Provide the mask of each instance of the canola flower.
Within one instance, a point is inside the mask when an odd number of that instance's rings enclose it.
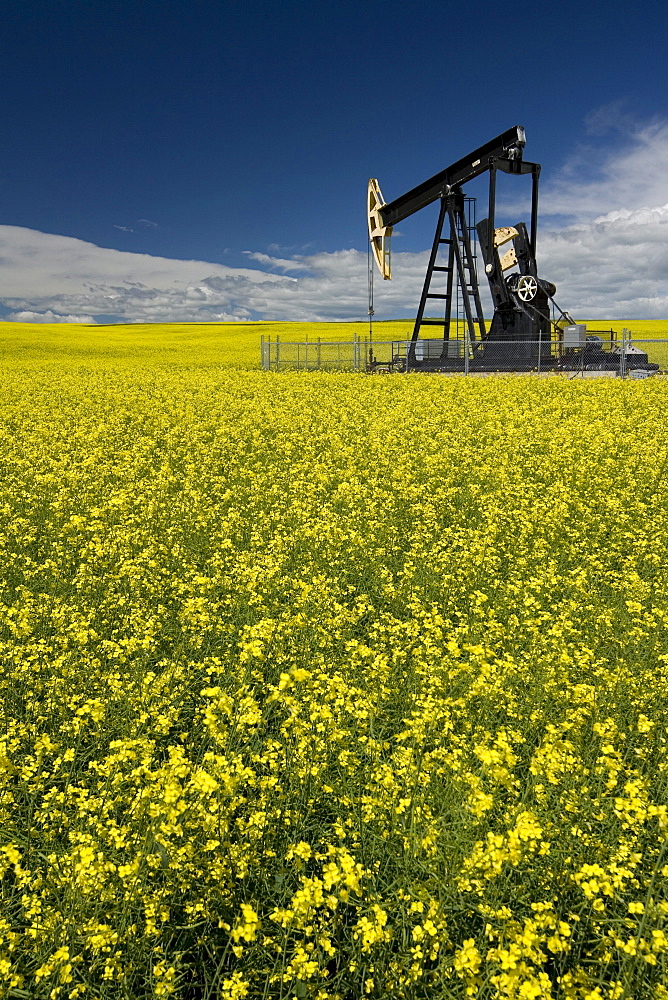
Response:
[[[69,1000],[77,998],[310,998],[656,1000],[668,999],[668,699],[668,431],[664,418],[668,390],[660,378],[643,382],[282,374],[127,359],[119,366],[87,366],[68,360],[7,366],[0,397],[1,628],[0,829],[0,997]]]

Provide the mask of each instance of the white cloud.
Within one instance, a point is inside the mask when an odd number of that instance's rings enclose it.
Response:
[[[558,215],[577,221],[616,211],[633,210],[664,205],[668,202],[668,122],[654,122],[630,128],[619,139],[619,132],[614,136],[612,143],[582,143],[544,186],[541,197],[541,211],[543,218],[549,215]]]
[[[70,315],[56,314],[51,310],[41,313],[29,310],[25,310],[14,313],[10,313],[3,318],[7,321],[16,322],[39,323],[65,323],[88,324],[95,324],[95,320],[93,316],[89,315]]]
[[[258,262],[272,269],[278,269],[284,271],[303,271],[308,270],[308,266],[296,258],[291,259],[279,258],[261,252],[243,251],[250,259]]]
[[[540,239],[538,249],[540,272],[558,285],[556,298],[562,307],[583,316],[607,318],[668,318],[668,203],[654,208],[617,209],[590,221],[545,234]]]
[[[250,301],[254,294],[263,297],[261,286],[291,284],[295,279],[248,268],[232,268],[208,262],[176,260],[102,248],[80,240],[12,226],[0,226],[0,302],[14,314],[30,312],[45,315],[50,312],[57,316],[78,315],[112,317],[125,322],[182,321],[214,321],[248,319],[253,315]]]

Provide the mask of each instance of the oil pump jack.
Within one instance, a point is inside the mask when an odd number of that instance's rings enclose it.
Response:
[[[537,275],[536,242],[540,164],[524,161],[525,129],[516,125],[395,200],[385,204],[376,178],[368,181],[368,215],[370,246],[383,279],[391,278],[390,239],[393,227],[432,202],[440,201],[438,220],[411,340],[404,364],[411,370],[461,370],[464,365],[460,344],[456,344],[457,328],[453,314],[453,298],[459,297],[468,334],[469,367],[480,370],[530,370],[539,362],[545,368],[557,365],[558,360],[551,352],[552,326],[560,323],[575,328],[574,320],[554,304],[555,285]],[[470,226],[467,217],[463,185],[486,172],[489,176],[488,215],[475,227],[495,310],[488,330],[484,321]],[[513,226],[495,227],[497,172],[531,176],[531,209],[530,230],[522,221]],[[429,340],[426,354],[420,331],[428,326],[442,329],[442,340]],[[438,299],[444,308],[439,319],[425,315],[429,305]],[[432,284],[437,278],[445,279],[444,290],[434,291]],[[553,325],[550,315],[550,303],[555,305],[559,318]],[[449,234],[442,235],[447,220]]]

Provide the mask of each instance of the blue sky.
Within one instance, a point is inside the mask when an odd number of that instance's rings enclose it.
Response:
[[[602,316],[667,315],[668,206],[668,112],[665,76],[666,8],[658,3],[460,4],[430,0],[424,2],[149,0],[136,4],[105,0],[9,0],[3,11],[3,152],[0,165],[0,313],[19,318],[83,317],[95,320],[363,318],[366,310],[366,251],[365,192],[368,176],[377,176],[388,201],[513,124],[526,126],[526,158],[543,164],[539,264],[544,275],[559,282],[562,306]],[[413,312],[434,223],[433,206],[403,223],[393,241],[395,282],[377,283],[376,304],[380,316],[409,316]],[[508,222],[524,217],[522,180],[503,177]]]

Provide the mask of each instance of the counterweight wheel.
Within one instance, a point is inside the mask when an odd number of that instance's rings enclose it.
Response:
[[[526,302],[531,302],[536,296],[538,289],[538,283],[535,277],[531,275],[522,275],[517,282],[515,290],[521,301]]]

